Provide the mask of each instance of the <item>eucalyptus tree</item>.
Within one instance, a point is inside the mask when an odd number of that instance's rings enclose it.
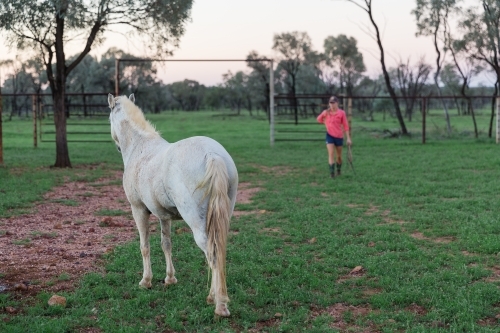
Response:
[[[4,93],[21,94],[35,93],[38,88],[36,84],[37,79],[30,69],[29,62],[23,59],[18,55],[15,59],[11,59],[0,61],[0,67],[7,68],[8,73],[4,83]],[[9,120],[11,120],[14,115],[21,116],[23,110],[26,112],[26,116],[31,109],[30,96],[12,96],[10,99],[10,111]]]
[[[185,23],[189,18],[193,0],[39,0],[35,1],[25,0],[1,0],[0,5],[0,31],[5,33],[9,45],[21,50],[38,50],[43,59],[52,94],[54,109],[54,119],[56,130],[56,156],[55,167],[71,167],[66,133],[65,98],[67,77],[81,62],[94,46],[104,41],[104,32],[115,26],[125,27],[145,38],[149,43],[145,48],[162,55],[170,53],[170,46],[177,46],[180,37],[184,32]],[[68,61],[66,55],[69,51],[68,46],[73,41],[72,46],[79,50],[73,61]]]
[[[406,105],[406,115],[411,122],[414,107],[416,100],[413,96],[418,96],[422,94],[432,69],[430,65],[425,62],[425,57],[421,56],[416,64],[412,64],[409,56],[405,63],[400,57],[396,68],[391,71],[392,76],[396,88],[400,93],[403,98]]]
[[[252,116],[250,95],[247,88],[248,84],[248,77],[243,71],[238,71],[234,74],[230,71],[227,72],[229,73],[223,74],[223,87],[225,87],[226,100],[229,104],[232,109],[236,109],[239,116],[242,107],[246,105],[246,106]]]
[[[251,73],[249,74],[249,78],[251,86],[255,90],[260,90],[264,100],[262,104],[262,108],[267,112],[269,110],[270,102],[270,72],[269,68],[270,64],[269,62],[259,61],[248,61],[246,65],[252,69]],[[259,55],[257,51],[251,51],[247,57],[248,60],[252,60],[266,58],[266,57]],[[259,98],[260,101],[262,98]]]
[[[278,58],[279,62],[277,68],[278,75],[285,86],[287,91],[291,98],[293,108],[295,112],[295,121],[298,122],[298,114],[296,97],[297,89],[297,76],[302,67],[309,63],[315,66],[318,64],[320,59],[318,54],[312,48],[312,41],[309,35],[305,32],[293,31],[274,35],[273,48],[278,54]]]
[[[474,127],[475,137],[478,138],[478,131],[473,104],[469,92],[471,80],[485,69],[480,65],[478,60],[473,57],[469,57],[461,46],[463,43],[463,41],[456,41],[455,43],[451,42],[449,44],[449,48],[451,52],[453,61],[458,72],[462,78],[462,82],[460,90],[461,95],[467,100],[467,113],[471,115]]]
[[[480,8],[472,7],[466,10],[460,21],[460,27],[464,33],[462,41],[455,44],[457,48],[462,49],[471,57],[485,63],[496,75],[495,91],[492,97],[491,112],[489,131],[489,137],[492,137],[494,117],[495,101],[498,93],[500,82],[500,1],[496,0],[480,0]]]
[[[354,86],[362,79],[362,73],[366,71],[366,68],[363,60],[363,56],[359,51],[357,47],[357,40],[353,37],[348,37],[343,34],[341,34],[336,37],[332,36],[327,37],[324,42],[324,53],[325,57],[330,64],[338,68],[339,81],[340,85],[340,92],[344,94],[344,87],[348,96],[352,96]]]
[[[185,79],[185,80],[172,83],[172,84],[167,85],[167,89],[171,98],[180,106],[181,110],[188,111],[192,111],[199,110],[202,104],[203,99],[206,88],[205,86],[194,80]]]
[[[398,100],[397,95],[393,87],[385,62],[385,53],[382,42],[380,31],[376,22],[374,18],[372,4],[372,0],[344,0],[355,5],[367,13],[370,21],[374,29],[372,37],[376,40],[380,53],[380,57],[379,59],[381,64],[382,72],[386,86],[386,88],[392,100],[397,118],[400,126],[401,132],[403,135],[407,135],[408,133],[401,110],[399,104]]]
[[[461,103],[461,98],[459,97],[461,88],[461,78],[457,71],[455,64],[451,63],[445,63],[441,71],[440,76],[440,80],[443,84],[443,90],[445,94],[453,96],[454,101],[457,109],[457,114],[460,115],[464,112],[460,111],[463,109],[463,103]]]
[[[415,15],[417,23],[417,36],[431,36],[436,53],[436,69],[434,75],[434,82],[439,97],[443,96],[439,82],[440,74],[445,58],[448,43],[447,39],[449,35],[448,31],[450,15],[455,11],[460,0],[416,0],[416,8],[411,12]],[[451,127],[449,114],[447,105],[444,99],[440,98],[444,111],[448,134],[451,134]]]

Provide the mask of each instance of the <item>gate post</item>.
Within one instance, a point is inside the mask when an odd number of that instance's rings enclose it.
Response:
[[[119,73],[119,66],[120,60],[119,58],[115,58],[115,97],[118,97],[119,93],[119,82],[120,78]]]
[[[32,95],[32,105],[33,123],[33,136],[34,148],[37,148],[37,110],[36,95]]]

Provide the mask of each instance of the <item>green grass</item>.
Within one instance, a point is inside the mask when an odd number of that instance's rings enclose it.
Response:
[[[106,209],[102,209],[100,210],[95,212],[94,214],[98,216],[121,216],[128,215],[129,213],[122,210],[114,210]]]
[[[204,304],[207,293],[207,266],[190,233],[173,234],[173,255],[178,284],[167,288],[158,281],[164,278],[165,266],[158,233],[153,233],[151,247],[154,284],[151,290],[139,289],[142,261],[137,241],[120,246],[106,256],[104,272],[86,274],[75,291],[59,293],[68,299],[67,308],[51,308],[46,304],[51,294],[41,293],[31,305],[25,305],[11,294],[0,294],[0,309],[10,305],[24,310],[14,317],[0,310],[0,331],[25,332],[27,327],[37,327],[37,332],[75,332],[93,327],[108,332],[236,332],[253,329],[269,332],[328,332],[341,318],[353,331],[410,332],[498,332],[500,308],[500,275],[498,271],[500,250],[499,147],[484,135],[478,140],[465,136],[444,140],[442,136],[431,135],[426,145],[420,144],[420,138],[384,139],[376,134],[386,126],[354,120],[353,131],[355,175],[344,162],[342,176],[333,180],[328,177],[327,155],[323,142],[278,142],[270,149],[268,122],[247,117],[214,117],[209,113],[190,112],[147,116],[170,142],[194,135],[210,136],[222,143],[234,158],[241,181],[261,188],[250,204],[237,204],[236,210],[266,210],[260,214],[245,215],[232,219],[231,229],[239,232],[230,235],[227,265],[230,319],[214,320],[212,305]],[[113,144],[70,144],[73,170],[55,170],[47,167],[53,162],[54,145],[45,143],[36,149],[30,148],[29,122],[4,122],[6,167],[0,169],[0,187],[17,193],[0,196],[0,216],[6,216],[29,206],[49,189],[64,179],[84,179],[90,182],[107,173],[121,168],[122,161]],[[324,310],[340,303],[347,309],[340,318],[332,318]],[[349,274],[356,265],[364,267],[360,275]],[[183,221],[174,221],[172,231],[185,226]],[[358,316],[356,309],[366,309],[365,314]]]

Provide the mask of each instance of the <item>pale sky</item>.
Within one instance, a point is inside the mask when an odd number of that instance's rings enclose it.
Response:
[[[187,24],[185,33],[180,42],[180,47],[174,53],[174,59],[245,59],[252,49],[264,56],[273,57],[272,43],[274,34],[294,31],[307,32],[312,40],[314,49],[319,52],[323,51],[323,43],[326,37],[342,34],[358,39],[358,47],[363,54],[368,75],[373,76],[381,72],[379,60],[379,51],[376,43],[365,31],[371,27],[367,13],[354,5],[341,0],[254,0],[250,1],[234,0],[195,0],[192,10],[191,21]],[[406,59],[410,56],[416,62],[423,54],[428,63],[435,64],[435,54],[430,37],[415,37],[416,28],[415,19],[411,12],[417,0],[373,0],[373,9],[376,21],[383,36],[383,42],[386,53],[386,64],[390,67],[396,64],[396,57]],[[171,62],[160,69],[159,77],[166,83],[188,79],[192,79],[206,85],[212,85],[222,82],[222,75],[228,71],[247,70],[246,63]],[[105,44],[92,50],[91,55],[102,55],[110,46],[115,46],[135,55],[139,56],[143,55],[143,46],[140,42],[129,40],[118,34],[110,34]],[[0,43],[0,60],[12,57],[16,54]],[[67,56],[75,53],[67,50]]]

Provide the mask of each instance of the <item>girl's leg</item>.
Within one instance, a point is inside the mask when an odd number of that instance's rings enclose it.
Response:
[[[335,176],[335,148],[334,144],[327,144],[329,166],[331,178]]]
[[[335,146],[336,153],[337,157],[337,174],[339,175],[341,174],[342,158],[342,146]]]
[[[329,165],[335,164],[335,158],[334,151],[335,153],[335,148],[334,144],[327,144],[328,155],[328,159]]]

